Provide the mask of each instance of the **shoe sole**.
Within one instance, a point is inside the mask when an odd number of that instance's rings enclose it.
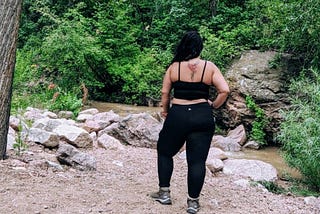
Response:
[[[196,214],[199,210],[199,208],[196,208],[191,207],[187,208],[187,213],[194,214]]]
[[[172,203],[171,199],[169,198],[167,199],[153,199],[156,201],[164,205],[171,205]]]

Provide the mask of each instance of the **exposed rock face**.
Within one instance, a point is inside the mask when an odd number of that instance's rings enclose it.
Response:
[[[214,112],[218,123],[224,127],[229,128],[233,128],[243,123],[247,131],[250,131],[251,125],[255,118],[254,112],[251,112],[246,106],[245,96],[249,95],[259,107],[263,109],[269,122],[265,130],[267,134],[267,141],[273,141],[274,133],[278,132],[281,120],[281,116],[278,110],[287,108],[289,103],[287,91],[289,82],[287,77],[295,74],[298,68],[290,67],[292,58],[288,55],[283,55],[281,56],[279,65],[274,68],[270,68],[270,63],[278,56],[276,52],[268,52],[248,51],[243,54],[239,60],[235,62],[225,74],[225,78],[229,84],[231,92],[227,101],[223,107]]]

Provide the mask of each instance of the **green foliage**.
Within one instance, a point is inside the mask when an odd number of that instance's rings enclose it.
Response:
[[[47,102],[47,106],[48,110],[55,112],[64,111],[72,111],[75,116],[77,116],[81,109],[82,105],[82,100],[77,97],[77,93],[72,91],[64,91],[59,88],[59,87],[52,88],[48,87],[45,93]]]
[[[295,195],[300,196],[306,197],[309,196],[319,197],[320,195],[319,191],[318,191],[315,189],[310,188],[310,186],[304,182],[302,182],[298,180],[294,181],[293,181],[291,186],[288,189],[288,191]]]
[[[287,193],[286,189],[278,185],[277,183],[269,181],[258,181],[258,183],[262,185],[270,192],[277,194],[282,194]]]
[[[12,99],[11,108],[11,113],[16,114],[20,111],[27,108],[27,107],[31,107],[43,109],[47,109],[54,112],[63,111],[72,111],[76,117],[80,111],[82,107],[82,100],[79,98],[80,88],[68,91],[63,90],[59,87],[53,84],[47,84],[46,82],[45,86],[32,90],[26,90],[22,93],[17,90],[14,90]]]
[[[204,37],[204,49],[202,53],[202,56],[207,59],[215,63],[218,67],[222,69],[226,64],[230,63],[231,60],[240,53],[239,49],[231,43],[225,40],[218,38],[215,34],[211,33],[209,29],[206,27],[202,27],[200,30],[201,35]]]
[[[315,70],[309,70],[308,77],[304,76],[299,80],[293,81],[289,90],[294,94],[292,98],[292,109],[283,112],[284,121],[281,125],[281,129],[279,134],[277,137],[283,144],[283,154],[284,158],[289,165],[299,170],[304,177],[307,178],[309,184],[315,187],[319,190],[320,188],[320,139],[319,135],[320,129],[320,74]]]
[[[156,52],[155,50],[149,50],[145,49],[143,53],[136,58],[136,63],[131,67],[131,71],[127,75],[123,75],[124,79],[123,91],[127,94],[132,94],[132,96],[127,98],[127,102],[132,103],[136,101],[140,103],[146,104],[146,98],[150,98],[157,99],[160,97],[160,94],[162,83],[161,81],[164,74],[163,68],[157,63]]]
[[[318,0],[305,0],[307,1],[297,0],[286,1],[278,0],[273,1],[257,0],[252,0],[247,3],[249,9],[260,15],[255,16],[253,20],[259,28],[256,32],[259,37],[257,41],[258,46],[262,47],[279,49],[285,52],[289,52],[302,58],[306,66],[311,66],[319,68],[320,62],[320,16],[320,5]]]
[[[83,4],[78,4],[77,8],[68,10],[62,19],[57,21],[58,26],[45,37],[39,52],[39,58],[38,63],[40,68],[46,76],[51,77],[59,86],[68,90],[77,87],[82,83],[89,87],[93,86],[101,87],[104,85],[97,79],[96,72],[96,65],[102,64],[109,58],[103,53],[98,45],[97,39],[89,33],[90,29],[88,21],[78,12],[83,6]]]
[[[282,62],[281,59],[281,54],[279,53],[277,53],[274,58],[274,60],[273,58],[270,62],[269,60],[269,68],[275,69],[279,67],[279,65],[280,67]]]
[[[22,153],[22,152],[27,150],[28,146],[24,141],[22,137],[21,132],[23,128],[21,119],[18,126],[18,130],[16,139],[16,143],[13,144],[13,147],[16,152],[16,154],[20,156]]]
[[[248,96],[246,96],[246,105],[249,109],[255,113],[255,120],[253,121],[251,130],[250,137],[253,140],[257,142],[261,145],[263,145],[267,143],[265,140],[265,134],[264,129],[267,124],[267,119],[266,119],[264,111],[255,103],[252,97]]]
[[[16,77],[15,88],[20,90],[25,82],[29,82],[35,93],[43,83],[54,82],[66,92],[78,87],[83,82],[89,89],[91,99],[101,99],[111,101],[124,101],[130,103],[144,104],[144,100],[149,96],[160,96],[153,85],[161,82],[162,74],[169,62],[176,44],[184,33],[189,30],[199,30],[205,41],[205,48],[203,52],[203,57],[216,63],[222,70],[245,49],[279,49],[291,52],[303,59],[306,66],[310,64],[316,67],[319,63],[319,9],[317,0],[267,1],[258,0],[240,1],[209,1],[176,0],[172,1],[162,0],[151,1],[141,0],[102,1],[84,0],[79,2],[56,0],[58,1],[24,0],[19,37],[19,53],[23,54],[16,60],[19,73]]]
[[[286,194],[290,193],[296,196],[304,196],[302,197],[313,196],[318,197],[320,194],[319,192],[317,192],[313,189],[311,189],[302,182],[299,180],[295,179],[291,179],[289,182],[289,186],[287,187],[283,187],[277,183],[276,182],[268,181],[258,181],[257,183],[261,184],[262,185],[270,192],[277,194]]]
[[[252,21],[255,15],[251,10],[248,10],[243,2],[237,1],[237,3],[233,3],[229,1],[221,1],[217,10],[217,15],[212,18],[209,23],[208,27],[215,31],[219,38],[224,40],[236,47],[242,49],[255,48],[257,39],[259,39],[257,32],[259,30],[255,22]]]

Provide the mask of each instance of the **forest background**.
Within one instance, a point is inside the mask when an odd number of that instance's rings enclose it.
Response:
[[[205,47],[201,57],[212,61],[224,72],[233,60],[240,56],[242,52],[249,49],[274,50],[280,53],[290,53],[300,62],[301,70],[300,74],[289,80],[291,84],[290,88],[292,105],[283,115],[284,119],[278,139],[281,144],[286,161],[292,166],[300,170],[309,185],[319,191],[320,185],[320,104],[320,2],[316,0],[173,0],[85,0],[81,1],[69,0],[24,0],[20,26],[16,68],[14,74],[13,95],[11,113],[15,114],[29,106],[44,108],[54,111],[63,110],[70,110],[77,114],[81,108],[84,88],[88,89],[89,99],[110,102],[145,105],[149,99],[159,100],[162,77],[172,58],[177,43],[187,30],[198,30],[203,38]]]

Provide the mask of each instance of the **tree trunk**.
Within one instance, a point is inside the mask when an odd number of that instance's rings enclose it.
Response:
[[[21,12],[21,8],[22,0],[0,0],[0,160],[5,158],[6,154],[7,141],[7,137],[9,125],[10,109],[11,105],[12,87],[13,77],[16,55],[16,44],[18,35],[19,21]]]
[[[217,11],[219,0],[213,0],[211,1],[210,2],[210,7],[213,18],[215,15],[216,17]]]

